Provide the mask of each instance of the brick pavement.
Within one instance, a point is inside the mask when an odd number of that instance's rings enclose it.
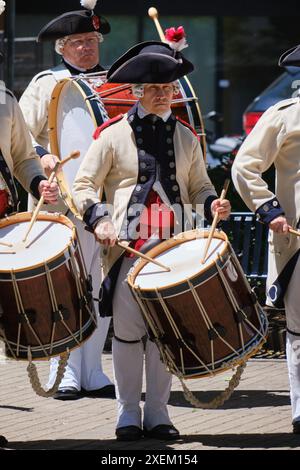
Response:
[[[284,359],[255,359],[249,361],[239,386],[228,401],[220,408],[216,410],[195,409],[184,399],[179,381],[174,377],[170,403],[170,415],[176,427],[180,430],[182,437],[177,443],[164,443],[150,438],[131,443],[115,442],[114,435],[116,412],[116,404],[114,399],[84,398],[71,402],[63,402],[51,399],[40,398],[32,391],[26,372],[26,363],[8,360],[0,355],[0,432],[9,439],[9,449],[76,449],[113,450],[138,449],[155,450],[172,449],[181,450],[228,449],[300,449],[300,436],[292,435],[286,364]],[[192,380],[187,383],[200,400],[208,401],[227,386],[231,373],[226,372],[213,378]],[[46,380],[48,369],[47,361],[37,363],[42,382]],[[112,378],[111,354],[103,355],[104,369]]]

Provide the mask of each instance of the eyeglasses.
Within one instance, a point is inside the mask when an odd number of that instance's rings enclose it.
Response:
[[[99,43],[99,38],[97,37],[90,37],[92,38],[80,39],[68,39],[67,42],[71,47],[75,48],[79,48],[84,46],[85,44],[90,47],[95,46]]]

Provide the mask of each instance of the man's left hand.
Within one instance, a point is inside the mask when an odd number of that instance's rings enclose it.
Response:
[[[230,216],[231,210],[231,205],[229,201],[230,200],[225,199],[221,200],[222,199],[216,199],[212,202],[211,207],[211,211],[213,216],[213,218],[217,212],[219,220],[225,220]]]
[[[44,197],[45,204],[46,203],[53,204],[57,204],[58,200],[59,190],[59,188],[56,182],[49,183],[47,180],[42,180],[39,184],[38,188],[40,195]]]

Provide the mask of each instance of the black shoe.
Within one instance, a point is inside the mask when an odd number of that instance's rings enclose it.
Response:
[[[142,429],[137,426],[131,425],[130,426],[120,427],[116,429],[116,439],[120,441],[134,441],[142,439],[143,433]]]
[[[300,421],[299,420],[292,423],[293,425],[293,433],[296,434],[300,434]]]
[[[53,398],[59,400],[67,401],[68,400],[76,400],[82,397],[82,395],[80,391],[79,391],[74,387],[63,387],[57,391],[54,395]]]
[[[0,447],[5,447],[8,443],[7,439],[3,436],[1,434],[0,439]]]
[[[162,440],[175,440],[179,438],[180,434],[178,430],[172,425],[161,424],[156,426],[150,430],[145,429],[144,427],[144,436],[148,438],[152,438]]]
[[[86,391],[88,390],[82,389],[82,394],[87,397],[102,398],[110,398],[114,399],[116,398],[115,391],[115,385],[111,384],[95,390]]]

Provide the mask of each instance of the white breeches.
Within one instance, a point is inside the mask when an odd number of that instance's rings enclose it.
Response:
[[[300,257],[299,257],[293,274],[291,279],[284,299],[286,316],[287,328],[292,331],[287,333],[286,349],[287,353],[287,361],[290,385],[290,391],[292,410],[292,416],[293,420],[300,420]],[[298,333],[294,335],[290,332]]]
[[[101,355],[105,342],[111,319],[110,317],[104,318],[100,318],[97,312],[97,319],[98,325],[95,331],[92,335],[81,347],[77,348],[71,352],[63,379],[59,388],[72,386],[80,390],[82,387],[89,391],[101,388],[112,383],[110,380],[103,372],[101,362]],[[100,260],[100,246],[95,240],[94,235],[84,230],[84,224],[75,218],[72,214],[68,216],[76,226],[78,238],[81,246],[83,256],[88,274],[91,274],[93,285],[93,294],[94,298],[98,298],[101,281]],[[47,386],[51,387],[55,381],[59,357],[51,358],[49,380]],[[94,302],[95,309],[98,313],[98,303]]]
[[[169,399],[171,387],[171,376],[160,359],[159,350],[153,342],[147,339],[145,348],[142,339],[148,333],[138,305],[132,295],[126,280],[128,272],[135,261],[131,258],[124,258],[118,278],[113,301],[113,317],[115,337],[113,341],[113,358],[114,372],[118,405],[118,418],[117,427],[132,425],[142,427],[142,415],[140,405],[143,376],[143,364],[145,360],[146,396],[144,409],[143,424],[148,430],[159,424],[171,424],[168,414],[167,405]],[[138,341],[134,343],[121,342],[115,338],[125,341]]]

